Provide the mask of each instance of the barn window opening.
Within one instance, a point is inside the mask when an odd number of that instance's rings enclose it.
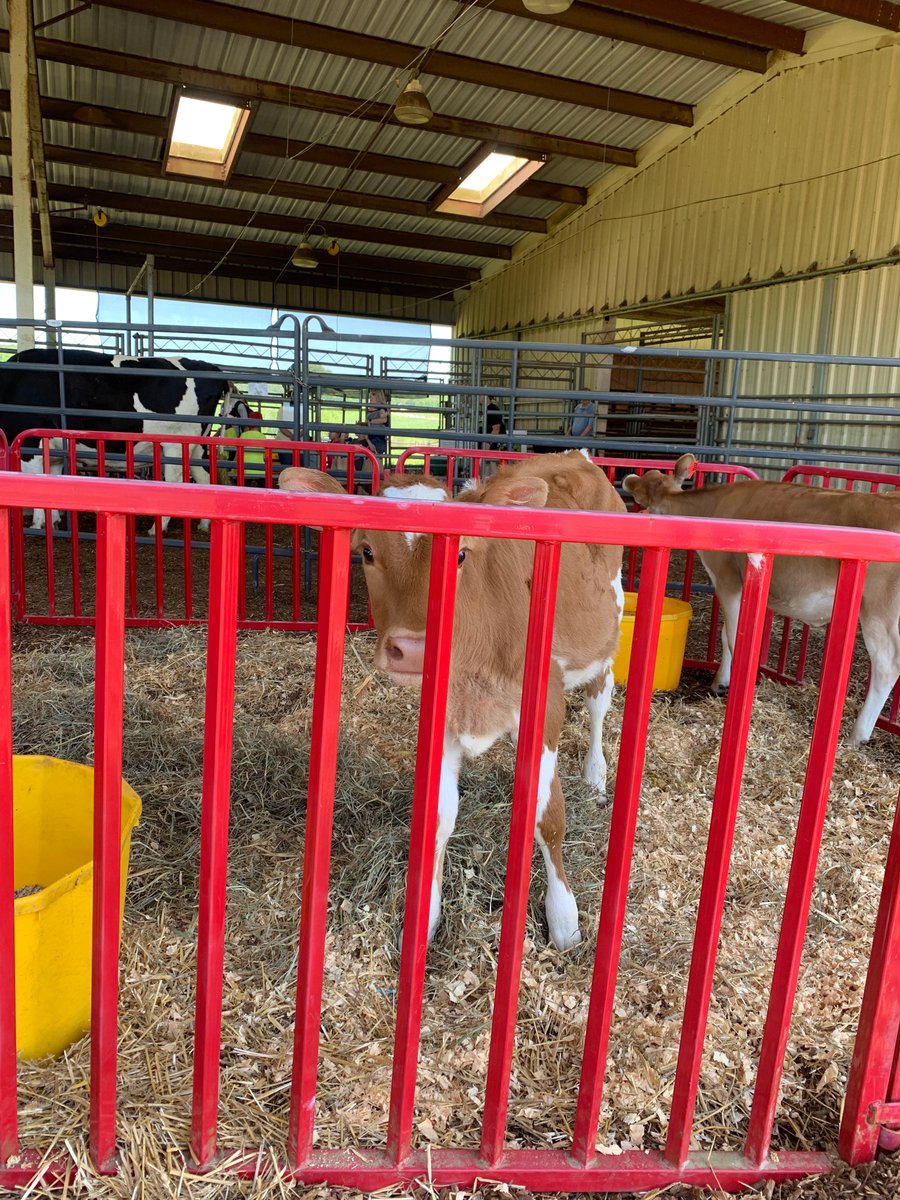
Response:
[[[165,157],[165,171],[170,174],[187,175],[225,182],[229,177],[248,123],[251,112],[250,102],[237,104],[227,99],[194,94],[182,89],[177,94],[171,117]]]
[[[543,159],[531,159],[502,152],[492,148],[483,149],[463,167],[464,175],[460,182],[451,188],[442,188],[431,203],[434,211],[466,216],[483,217],[520,186],[543,165]]]

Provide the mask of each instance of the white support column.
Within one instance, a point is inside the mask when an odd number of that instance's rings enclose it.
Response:
[[[30,0],[8,0],[10,41],[10,75],[14,256],[14,271],[16,291],[16,316],[23,319],[34,320],[34,281],[32,227],[32,184],[28,60],[28,28]],[[19,350],[33,347],[35,343],[33,328],[25,326],[18,328],[17,342]]]

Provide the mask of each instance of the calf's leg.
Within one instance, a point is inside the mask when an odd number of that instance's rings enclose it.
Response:
[[[43,475],[43,462],[40,452],[29,459],[23,458],[21,464],[21,473]],[[38,530],[45,530],[45,509],[37,508],[32,511],[32,528]],[[52,458],[50,464],[50,473],[54,475],[61,475],[63,471],[63,462],[58,458]],[[60,524],[60,511],[52,510],[51,521],[54,528]],[[58,441],[52,444],[58,446]]]
[[[458,811],[458,780],[463,749],[457,739],[446,737],[441,767],[436,840],[429,919],[428,938],[430,942],[440,922],[442,882],[444,858],[447,843],[454,830]]]
[[[734,581],[717,579],[710,574],[720,606],[722,621],[722,632],[721,637],[722,655],[720,664],[712,683],[712,690],[717,693],[726,693],[729,687],[741,599],[742,586],[740,578]]]
[[[542,755],[536,816],[536,839],[544,857],[548,884],[544,902],[550,940],[558,950],[568,950],[581,942],[577,904],[567,880],[562,859],[562,845],[566,824],[565,806],[557,770],[557,748],[545,746]]]
[[[596,789],[600,795],[606,795],[607,773],[607,766],[603,750],[602,738],[604,722],[612,699],[614,682],[610,663],[596,679],[585,685],[585,693],[590,722],[590,743],[584,766],[584,777],[587,783]]]
[[[896,603],[887,606],[887,610],[875,614],[869,610],[864,599],[861,615],[861,626],[864,640],[871,662],[871,675],[865,701],[855,723],[851,736],[851,745],[858,746],[870,740],[877,719],[900,674],[900,632],[898,628],[898,611]]]

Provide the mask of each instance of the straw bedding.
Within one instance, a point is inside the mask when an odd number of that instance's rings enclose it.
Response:
[[[185,1175],[181,1154],[189,1129],[205,652],[202,631],[130,633],[126,649],[125,775],[145,801],[142,822],[134,837],[123,938],[119,1089],[120,1175],[99,1181],[86,1168],[89,1045],[86,1037],[59,1061],[21,1065],[22,1144],[57,1146],[80,1164],[75,1191],[105,1197],[275,1197],[289,1186],[275,1176],[241,1184]],[[223,1026],[220,1143],[281,1153],[288,1107],[296,946],[315,644],[309,637],[271,634],[245,634],[239,638]],[[348,640],[341,724],[316,1137],[318,1146],[381,1144],[385,1134],[418,696],[392,688],[370,672],[371,638]],[[723,711],[698,676],[653,701],[646,770],[599,1141],[608,1154],[631,1146],[660,1147],[665,1134]],[[816,693],[762,682],[757,696],[694,1130],[697,1149],[738,1148],[747,1117]],[[819,1149],[834,1142],[897,787],[897,747],[888,735],[878,734],[864,751],[840,745],[773,1145]],[[464,769],[459,824],[447,858],[444,920],[428,958],[416,1135],[420,1144],[474,1145],[479,1134],[502,894],[514,751],[504,744]],[[509,1139],[515,1145],[557,1146],[570,1135],[610,812],[579,780],[588,727],[580,700],[573,696],[559,762],[570,815],[565,860],[583,916],[584,944],[565,956],[549,948],[543,928],[543,866],[535,862],[511,1093]],[[16,751],[91,761],[93,644],[89,636],[18,629],[14,649]],[[790,1197],[890,1195],[900,1180],[896,1166],[876,1168],[782,1190]],[[608,723],[608,755],[613,776],[623,700],[618,692]]]

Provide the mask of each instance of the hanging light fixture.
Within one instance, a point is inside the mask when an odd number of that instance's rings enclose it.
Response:
[[[397,100],[394,109],[394,114],[397,120],[404,124],[413,125],[422,125],[431,120],[433,113],[422,86],[417,76],[413,76],[409,80],[404,90]]]
[[[572,0],[523,0],[524,7],[531,12],[540,15],[555,15],[565,11],[572,5]]]
[[[308,239],[304,238],[294,251],[291,257],[291,262],[295,267],[307,269],[314,269],[319,265]]]

